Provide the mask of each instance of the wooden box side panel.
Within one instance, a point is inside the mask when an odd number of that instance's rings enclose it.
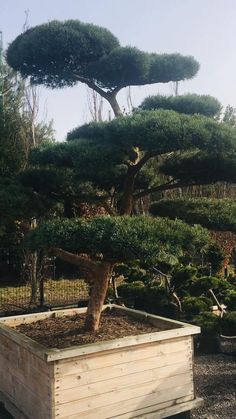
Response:
[[[54,366],[48,364],[28,350],[0,333],[0,369],[1,375],[0,386],[0,390],[7,398],[14,405],[29,418],[40,419],[53,417],[54,393],[53,394],[54,386]]]
[[[192,337],[179,337],[171,340],[146,344],[122,349],[97,355],[73,358],[69,360],[61,360],[56,362],[55,371],[55,413],[57,418],[72,418],[100,419],[124,417],[131,418],[143,413],[162,409],[182,401],[194,400],[192,366]]]

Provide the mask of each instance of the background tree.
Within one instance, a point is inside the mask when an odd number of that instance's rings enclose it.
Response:
[[[0,209],[1,213],[0,230],[1,241],[0,246],[1,273],[11,266],[19,272],[23,255],[21,246],[26,226],[30,225],[32,216],[42,214],[43,205],[39,201],[34,193],[24,188],[19,180],[19,174],[27,167],[29,150],[34,146],[45,141],[52,141],[54,132],[51,123],[39,122],[38,119],[36,109],[38,109],[38,96],[35,91],[32,102],[29,92],[31,88],[11,69],[6,65],[3,56],[2,57],[0,68],[1,91],[0,102]],[[34,106],[33,116],[30,107],[33,102]]]
[[[123,115],[116,98],[119,91],[126,86],[139,86],[147,84],[162,83],[191,79],[198,71],[199,65],[193,57],[176,54],[150,54],[133,47],[122,47],[116,37],[108,30],[95,25],[83,23],[77,20],[69,20],[64,22],[54,21],[28,29],[16,38],[9,47],[7,53],[7,61],[12,68],[20,72],[24,78],[30,77],[32,84],[41,84],[53,88],[72,86],[79,82],[83,83],[98,93],[109,102],[116,116]]]

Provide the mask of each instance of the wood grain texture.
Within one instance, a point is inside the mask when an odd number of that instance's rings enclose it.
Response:
[[[8,326],[14,327],[22,322],[27,323],[49,317],[53,317],[83,313],[86,308],[66,310],[22,316],[0,320],[0,370],[2,371],[0,383],[0,391],[6,398],[26,418],[33,419],[126,419],[130,418],[149,419],[159,418],[168,416],[167,412],[181,412],[184,404],[194,402],[194,395],[192,369],[192,359],[193,353],[192,336],[200,329],[174,321],[169,322],[170,329],[143,335],[127,337],[110,341],[59,350],[46,348]],[[115,309],[149,321],[162,329],[169,321],[165,319],[132,310],[114,307]]]

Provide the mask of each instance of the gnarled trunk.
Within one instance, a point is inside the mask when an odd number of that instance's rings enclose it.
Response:
[[[100,318],[109,283],[111,277],[114,264],[109,262],[101,261],[95,261],[84,255],[79,255],[71,253],[59,248],[51,249],[55,255],[63,260],[73,264],[79,266],[86,278],[93,282],[92,290],[86,315],[85,325],[85,329],[88,331],[95,332],[99,327]]]
[[[88,307],[86,314],[85,329],[88,331],[94,332],[99,329],[100,318],[109,283],[110,278],[112,273],[112,264],[103,262],[99,267],[97,273],[96,278],[95,276]]]

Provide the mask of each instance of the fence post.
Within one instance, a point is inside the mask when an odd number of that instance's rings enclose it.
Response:
[[[40,298],[40,307],[44,307],[45,303],[44,292],[44,277],[41,277],[39,286]]]

